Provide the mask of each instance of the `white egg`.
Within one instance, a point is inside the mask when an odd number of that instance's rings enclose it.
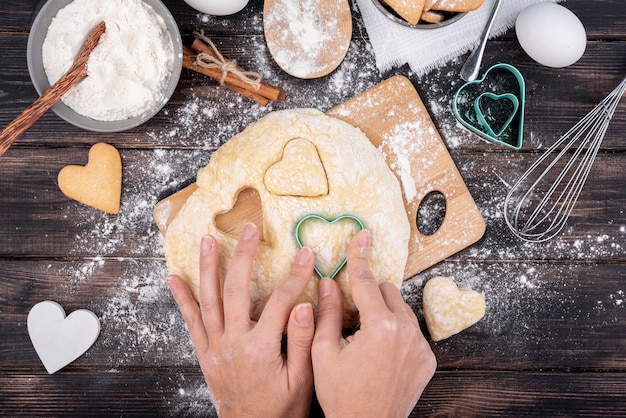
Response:
[[[552,3],[538,3],[524,8],[517,18],[515,28],[518,40],[523,49],[532,59],[545,66],[559,68],[568,66],[579,60],[585,51],[587,38],[584,26],[575,14],[563,6]]]
[[[212,15],[223,16],[233,14],[239,12],[247,5],[249,0],[184,0],[188,5],[201,12]]]

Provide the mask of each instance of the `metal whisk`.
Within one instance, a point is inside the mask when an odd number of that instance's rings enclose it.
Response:
[[[584,117],[571,128],[536,161],[520,178],[512,187],[505,199],[504,212],[506,223],[513,233],[524,241],[538,243],[551,239],[562,230],[582,190],[616,107],[626,89],[626,77],[612,92]]]

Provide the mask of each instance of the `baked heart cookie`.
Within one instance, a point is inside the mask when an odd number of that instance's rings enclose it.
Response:
[[[410,23],[416,25],[419,21],[423,11],[424,10],[425,0],[384,0],[384,3],[390,7],[401,17]]]
[[[80,166],[72,165],[64,167],[58,174],[58,183],[62,192],[69,197],[82,203],[111,214],[119,214],[121,196],[122,180],[122,164],[120,155],[116,148],[104,143],[97,143],[91,147],[88,156],[88,162],[86,166]]]
[[[387,6],[395,12],[400,17],[412,25],[416,25],[419,23],[426,23],[428,24],[439,23],[456,14],[476,10],[483,4],[484,0],[378,0],[382,4]]]
[[[439,0],[430,8],[433,10],[445,11],[458,12],[467,12],[475,10],[479,8],[483,4],[484,0]]]
[[[197,188],[171,222],[165,234],[165,254],[169,271],[182,277],[189,285],[194,295],[198,298],[199,273],[198,260],[200,242],[203,235],[210,234],[217,238],[220,249],[220,273],[223,278],[238,239],[236,235],[216,226],[216,216],[230,211],[238,200],[239,192],[255,189],[259,196],[264,241],[259,244],[250,286],[252,319],[258,319],[271,293],[287,276],[299,248],[295,233],[298,222],[307,215],[314,214],[331,220],[344,215],[352,215],[358,218],[370,232],[371,241],[370,264],[375,277],[380,281],[387,280],[399,287],[402,282],[407,258],[410,229],[399,182],[386,163],[382,154],[360,130],[345,122],[313,109],[297,109],[270,113],[227,142],[213,154],[208,166],[198,171]],[[344,325],[348,326],[357,322],[358,314],[353,302],[346,267],[334,277],[344,293],[345,306]],[[342,256],[326,250],[336,244],[335,240],[346,240],[343,236],[324,235],[325,241],[312,248],[320,265],[334,262],[322,258]],[[299,302],[309,302],[316,306],[318,294],[318,277],[315,273]]]
[[[471,326],[483,318],[486,310],[485,298],[478,292],[471,290],[459,289],[452,279],[447,277],[436,277],[429,280],[426,284],[423,291],[423,304],[424,314],[428,329],[433,341],[439,341],[458,333]]]

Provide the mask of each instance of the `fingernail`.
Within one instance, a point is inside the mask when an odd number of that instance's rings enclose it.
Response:
[[[333,286],[332,279],[326,278],[322,278],[319,283],[319,294],[320,298],[323,298],[329,296],[332,292],[333,290]]]
[[[178,292],[178,288],[177,284],[171,275],[167,278],[167,282],[169,287],[172,294],[174,294]]]
[[[295,260],[298,265],[304,266],[308,264],[311,258],[312,252],[308,247],[303,247],[298,254]]]
[[[210,253],[212,249],[214,244],[214,240],[212,236],[203,236],[201,242],[201,254],[202,256],[206,256]]]
[[[357,241],[358,247],[362,252],[369,249],[370,241],[369,231],[367,230],[362,230],[358,235]]]
[[[241,234],[241,239],[245,241],[247,241],[253,238],[256,233],[257,229],[256,225],[254,223],[248,222],[244,225],[244,227]]]
[[[310,326],[313,321],[313,314],[312,305],[308,303],[303,303],[296,306],[295,317],[296,322],[301,326],[306,327]]]

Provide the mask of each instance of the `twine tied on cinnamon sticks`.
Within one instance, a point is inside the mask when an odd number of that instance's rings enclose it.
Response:
[[[201,32],[194,32],[195,39],[190,48],[183,47],[183,67],[208,76],[234,91],[247,97],[265,107],[271,100],[283,100],[286,92],[281,88],[274,87],[264,82],[259,73],[247,71],[239,66],[235,60],[227,60],[219,51],[213,42]]]

